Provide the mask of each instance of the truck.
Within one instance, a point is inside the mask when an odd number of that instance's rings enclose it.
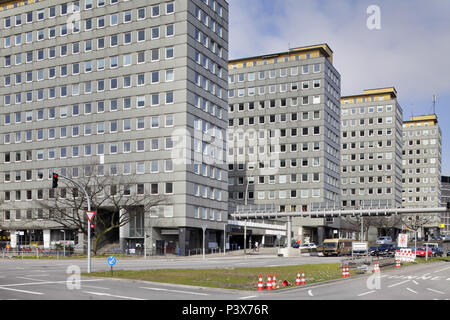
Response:
[[[323,243],[323,256],[334,255],[340,256],[345,255],[351,255],[352,253],[352,243],[356,240],[344,239],[326,239]]]

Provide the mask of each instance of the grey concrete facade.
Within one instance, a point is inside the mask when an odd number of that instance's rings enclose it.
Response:
[[[424,116],[415,116],[403,122],[403,174],[402,178],[403,188],[402,201],[403,207],[438,207],[447,205],[441,202],[441,173],[442,151],[442,135],[436,115],[426,115]],[[432,234],[439,234],[439,227],[444,217],[437,213],[424,227],[428,229],[427,233]],[[425,231],[422,227],[420,231],[420,236],[424,236]]]
[[[332,64],[333,53],[327,44],[293,49],[286,52],[229,61],[229,124],[228,149],[230,205],[274,205],[278,212],[292,212],[309,209],[314,206],[333,204],[340,201],[339,169],[340,165],[340,75]],[[327,228],[328,233],[334,226],[333,222],[322,219],[300,219],[294,218],[292,224],[293,240],[322,242]],[[322,229],[318,234],[317,227]]]
[[[120,236],[123,244],[128,241],[130,246],[143,240],[145,231],[157,235],[148,247],[155,247],[154,240],[173,241],[175,247],[186,248],[184,235],[180,236],[180,230],[188,230],[201,236],[201,225],[207,225],[211,234],[222,231],[227,219],[227,170],[224,160],[227,122],[228,36],[228,4],[223,0],[155,1],[134,0],[74,1],[57,0],[32,3],[0,11],[1,42],[0,47],[1,146],[2,162],[0,167],[2,207],[1,229],[14,233],[18,230],[44,230],[44,238],[37,241],[49,248],[53,240],[50,231],[58,227],[42,218],[42,213],[35,201],[47,201],[51,185],[51,173],[55,171],[76,178],[74,168],[80,172],[84,165],[93,165],[107,173],[136,176],[136,185],[130,192],[144,195],[162,195],[169,200],[137,223],[121,229]],[[204,149],[195,149],[199,141]],[[203,126],[195,128],[199,121]]]
[[[402,147],[402,110],[397,100],[396,92],[394,88],[367,90],[363,95],[342,97],[342,121],[341,125],[342,143],[342,169],[341,174],[342,196],[342,207],[346,208],[371,206],[401,207]]]

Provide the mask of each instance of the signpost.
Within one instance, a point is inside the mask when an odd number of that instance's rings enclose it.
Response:
[[[95,212],[88,210],[89,211],[85,211],[88,221],[87,224],[88,236],[87,234],[88,246],[88,250],[87,248],[88,254],[88,273],[90,273],[91,267],[91,228],[90,224],[95,214]],[[89,198],[87,198],[88,200],[88,205],[90,209],[90,205]]]
[[[113,276],[113,268],[117,263],[117,259],[113,256],[111,256],[107,258],[107,263],[111,268],[111,276]]]
[[[408,235],[406,234],[399,234],[398,239],[398,247],[403,248],[409,247],[408,246]]]

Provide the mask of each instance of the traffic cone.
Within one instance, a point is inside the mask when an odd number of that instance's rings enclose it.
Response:
[[[346,277],[350,277],[349,268],[348,264],[346,267]]]
[[[304,271],[302,271],[301,280],[300,284],[301,283],[302,284],[306,284],[305,276]]]
[[[375,262],[374,265],[373,273],[374,272],[379,272],[380,270],[379,266],[379,262]]]
[[[277,289],[277,285],[276,274],[275,272],[274,275],[272,279],[272,290],[276,290]]]
[[[260,274],[259,277],[258,285],[257,290],[258,291],[264,291],[262,276],[262,274]]]
[[[301,272],[298,272],[296,280],[296,285],[300,285],[301,284],[300,273]]]
[[[342,266],[342,278],[343,278],[347,277],[346,272],[346,267],[344,266]]]
[[[269,272],[267,283],[266,290],[272,290],[272,285],[271,276]]]
[[[400,260],[396,260],[396,268],[400,268],[401,266]]]

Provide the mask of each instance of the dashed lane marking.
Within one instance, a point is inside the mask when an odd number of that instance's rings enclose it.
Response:
[[[406,288],[407,290],[415,294],[417,294],[419,293],[409,288]]]
[[[408,280],[395,284],[388,286],[390,288],[394,287],[398,285],[402,285],[401,284],[409,282],[411,280]]]
[[[440,291],[429,288],[427,288],[427,290],[437,293],[445,295],[445,293]]]
[[[312,294],[312,290],[308,290],[308,295],[312,297],[315,296]]]

